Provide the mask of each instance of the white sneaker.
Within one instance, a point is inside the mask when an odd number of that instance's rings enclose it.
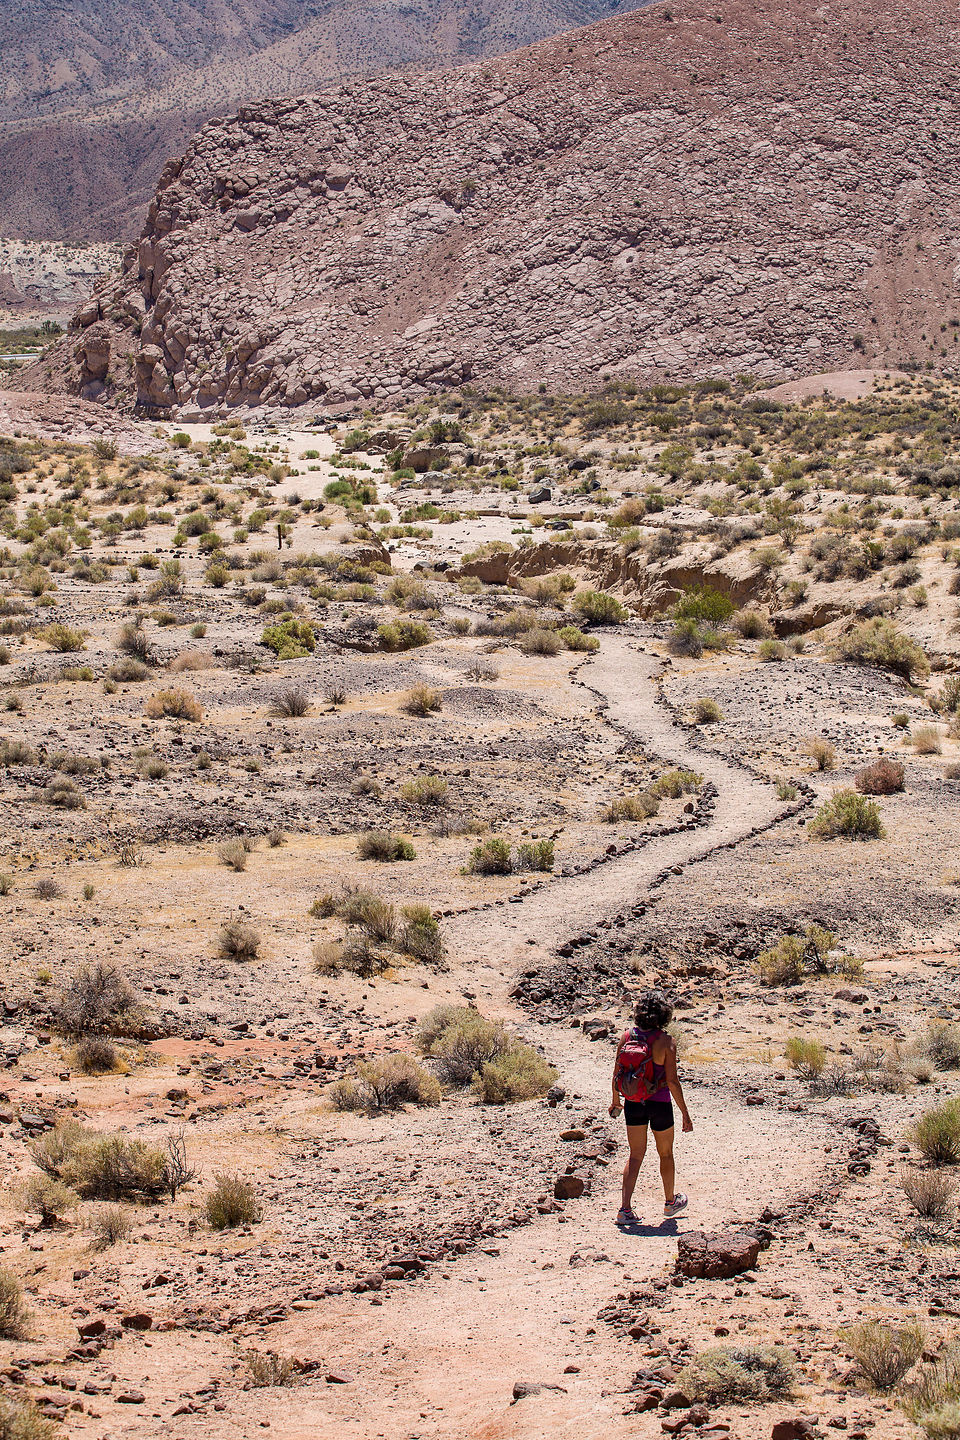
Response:
[[[688,1202],[688,1197],[681,1192],[677,1192],[672,1201],[664,1206],[664,1217],[668,1219],[673,1218],[687,1208]]]

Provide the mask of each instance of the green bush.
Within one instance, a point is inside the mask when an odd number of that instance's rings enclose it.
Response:
[[[735,603],[729,596],[710,587],[694,587],[683,595],[675,604],[672,611],[673,617],[677,622],[690,621],[715,626],[720,625],[727,621],[737,608]]]
[[[930,665],[921,646],[898,629],[888,617],[879,616],[855,627],[837,643],[837,658],[892,671],[909,681],[927,678],[930,672]]]
[[[550,656],[557,656],[563,647],[563,643],[556,632],[541,628],[532,628],[521,637],[520,648],[523,653]]]
[[[466,873],[488,875],[511,873],[512,865],[510,842],[502,837],[493,837],[476,845],[471,853],[465,868]]]
[[[939,1071],[948,1071],[960,1069],[960,1031],[956,1026],[944,1023],[930,1023],[922,1042],[922,1049]]]
[[[605,625],[622,623],[629,618],[629,611],[611,594],[591,590],[584,590],[576,593],[572,600],[572,606],[588,623]]]
[[[532,1047],[512,1041],[504,1054],[492,1061],[484,1063],[472,1083],[472,1088],[484,1104],[502,1104],[535,1098],[545,1094],[557,1078],[557,1071]]]
[[[595,637],[587,635],[576,626],[568,625],[558,630],[557,634],[568,650],[576,652],[594,652],[599,649],[600,641]]]
[[[370,892],[357,890],[347,892],[337,905],[338,913],[347,924],[360,926],[367,934],[378,941],[389,942],[393,939],[396,929],[396,917],[393,905]]]
[[[274,651],[280,660],[303,658],[315,650],[315,633],[313,625],[308,621],[291,617],[278,623],[264,628],[260,643]]]
[[[703,783],[703,777],[696,772],[680,769],[674,769],[664,773],[648,788],[651,794],[660,798],[680,799],[686,793],[695,793]]]
[[[430,774],[416,778],[404,784],[401,789],[401,797],[404,802],[423,808],[443,807],[449,802],[449,785],[446,779],[439,775]]]
[[[402,907],[402,923],[396,942],[398,950],[417,960],[435,962],[442,959],[444,951],[439,925],[428,906],[419,903]]]
[[[882,839],[886,834],[876,802],[852,790],[838,790],[820,806],[808,827],[808,833],[814,838],[820,840],[843,838],[859,840]]]
[[[391,652],[405,651],[429,644],[434,637],[428,625],[420,621],[402,618],[397,620],[380,625],[377,630],[378,639],[382,649]]]
[[[932,1165],[960,1164],[960,1099],[954,1098],[926,1112],[915,1124],[912,1137],[923,1155]]]
[[[517,848],[518,856],[517,868],[549,873],[553,869],[555,858],[555,845],[553,840],[542,839],[538,841],[520,844]]]
[[[709,724],[718,723],[723,720],[723,714],[719,705],[715,700],[709,697],[701,697],[694,702],[693,709],[694,720],[698,724]]]
[[[46,642],[52,649],[60,653],[70,653],[79,651],[85,648],[85,633],[81,631],[72,629],[63,623],[55,622],[38,632],[40,638]]]
[[[32,1401],[11,1396],[0,1397],[0,1440],[59,1440],[63,1432],[58,1422],[43,1415]]]

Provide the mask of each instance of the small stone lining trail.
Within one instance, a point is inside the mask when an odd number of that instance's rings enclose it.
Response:
[[[620,1339],[596,1315],[617,1291],[662,1272],[673,1256],[678,1230],[755,1217],[771,1199],[809,1187],[819,1168],[814,1156],[817,1121],[764,1108],[747,1108],[728,1095],[692,1084],[687,1091],[696,1131],[678,1138],[678,1184],[692,1197],[689,1212],[674,1224],[661,1224],[662,1197],[653,1155],[646,1157],[635,1204],[648,1223],[641,1234],[623,1235],[614,1226],[622,1153],[596,1173],[591,1194],[568,1205],[564,1218],[551,1214],[497,1238],[492,1244],[390,1296],[380,1309],[348,1296],[290,1324],[290,1348],[309,1344],[313,1353],[331,1356],[358,1377],[356,1385],[297,1391],[296,1410],[270,1414],[273,1433],[295,1440],[346,1434],[372,1440],[454,1437],[458,1440],[585,1440],[634,1435],[651,1422],[625,1416],[621,1390],[641,1360],[642,1349]],[[637,903],[664,868],[693,863],[722,845],[733,844],[787,812],[770,787],[716,755],[692,747],[658,698],[651,679],[660,661],[620,636],[605,638],[600,653],[580,671],[581,680],[596,692],[607,716],[665,762],[697,770],[718,789],[715,811],[703,825],[676,833],[579,876],[556,879],[521,901],[458,917],[446,927],[456,983],[468,981],[484,991],[484,1007],[523,1021],[508,994],[518,969],[546,959],[559,945]],[[579,1030],[544,1026],[536,1039],[557,1066],[567,1091],[586,1097],[574,1112],[557,1109],[557,1130],[583,1114],[602,1115],[609,1098],[610,1047],[590,1044]],[[557,1386],[511,1404],[516,1380]]]

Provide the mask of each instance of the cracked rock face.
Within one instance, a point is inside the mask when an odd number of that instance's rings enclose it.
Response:
[[[640,11],[550,40],[492,63],[410,79],[386,76],[321,95],[261,102],[207,125],[162,176],[140,243],[74,324],[105,329],[115,358],[105,399],[151,411],[389,402],[470,382],[520,389],[589,387],[608,376],[780,375],[911,354],[953,293],[959,138],[939,90],[960,59],[939,0],[923,0],[906,30],[886,0],[841,15],[792,0],[772,11],[732,10],[718,21],[684,3],[671,12]],[[95,375],[70,338],[42,384],[81,389]]]

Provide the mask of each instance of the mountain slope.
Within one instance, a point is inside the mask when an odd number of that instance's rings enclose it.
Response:
[[[116,0],[64,0],[52,9],[47,0],[14,0],[0,11],[0,49],[6,62],[0,88],[0,233],[50,238],[90,235],[108,239],[130,229],[130,216],[140,216],[166,156],[181,152],[194,129],[207,118],[258,97],[316,90],[348,76],[409,65],[422,68],[502,53],[557,32],[581,26],[620,7],[621,0],[433,0],[414,5],[402,0],[145,0],[135,8]],[[70,158],[66,183],[57,183]]]
[[[960,54],[957,19],[941,0],[922,0],[908,12],[894,0],[873,0],[845,10],[794,0],[748,6],[679,0],[551,40],[492,63],[418,78],[384,77],[319,96],[259,104],[205,128],[164,176],[141,243],[128,254],[124,274],[79,315],[82,334],[60,347],[46,380],[152,409],[258,403],[335,405],[365,397],[383,400],[471,380],[517,388],[590,386],[605,376],[782,375],[929,353],[932,336],[952,340],[960,209],[955,81]]]

